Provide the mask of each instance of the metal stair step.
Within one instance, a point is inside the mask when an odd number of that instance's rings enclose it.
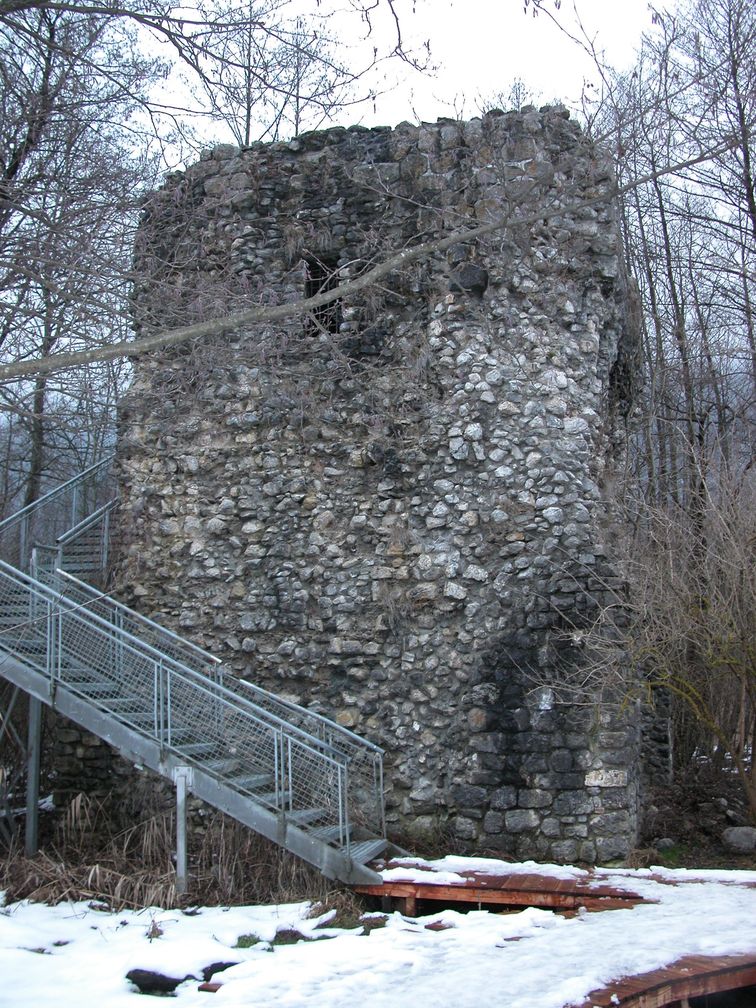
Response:
[[[272,785],[274,779],[272,774],[256,774],[254,775],[238,776],[231,779],[230,783],[239,788],[245,790],[254,791],[259,788]]]
[[[151,727],[154,723],[155,715],[154,711],[140,711],[132,712],[127,710],[123,711],[115,711],[111,709],[110,713],[117,718],[125,720],[137,727],[142,728]]]
[[[34,637],[5,637],[0,634],[0,648],[5,647],[6,649],[19,651],[29,655],[45,655],[47,650],[45,642]]]
[[[375,839],[373,840],[363,841],[350,845],[349,852],[351,859],[356,862],[362,864],[366,864],[385,850],[388,845],[388,840],[384,839]]]
[[[196,758],[211,754],[217,747],[217,743],[209,742],[183,744],[174,742],[174,747],[180,751],[182,755]]]
[[[323,818],[328,815],[328,810],[324,808],[310,808],[286,813],[286,819],[298,825],[307,825],[318,820]]]
[[[330,825],[328,826],[318,827],[310,831],[313,837],[326,843],[341,842],[343,838],[343,831],[341,827],[337,825]]]
[[[288,803],[291,798],[291,792],[287,791],[281,792],[272,791],[255,795],[255,799],[270,806],[279,807]]]
[[[110,705],[111,712],[118,715],[127,715],[131,717],[140,718],[149,715],[150,719],[155,715],[153,710],[147,711],[139,710],[138,707],[144,703],[144,699],[135,696],[123,695],[122,693],[112,698]]]
[[[217,759],[202,762],[202,768],[220,776],[228,777],[232,771],[238,772],[241,768],[238,759],[233,758]]]
[[[102,698],[110,697],[115,700],[118,698],[118,685],[109,681],[101,681],[85,679],[79,680],[74,680],[66,679],[65,682],[66,687],[83,692],[97,695]]]

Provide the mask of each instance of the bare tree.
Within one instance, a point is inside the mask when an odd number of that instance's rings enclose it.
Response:
[[[86,347],[128,330],[122,307],[128,295],[128,268],[139,191],[150,187],[157,178],[153,159],[131,147],[134,124],[129,122],[149,86],[161,75],[161,65],[138,54],[129,33],[105,20],[43,10],[14,16],[10,26],[0,23],[3,116],[0,137],[0,351],[6,360],[44,360],[59,347]],[[42,374],[4,398],[4,408],[15,413],[14,429],[27,431],[25,503],[39,495],[44,470],[50,468],[65,441],[60,438],[51,457],[53,435],[78,428],[76,403],[93,376],[88,374],[52,384]],[[111,401],[115,390],[105,384],[102,397]],[[105,413],[98,422],[112,423]],[[104,381],[109,372],[99,370]]]
[[[746,0],[696,0],[673,15],[655,13],[655,31],[644,40],[635,68],[621,77],[602,66],[603,93],[590,112],[590,129],[616,152],[628,267],[638,280],[643,304],[643,376],[631,438],[629,479],[623,489],[629,539],[617,555],[626,573],[626,587],[609,606],[598,607],[592,627],[571,627],[585,649],[586,661],[573,680],[550,684],[574,700],[576,692],[592,702],[598,694],[622,699],[659,688],[671,697],[674,722],[688,727],[678,754],[678,770],[684,773],[692,757],[738,775],[756,817],[756,794],[752,754],[756,689],[754,613],[753,433],[756,408],[753,306],[756,253],[752,223],[756,71],[756,12]],[[681,167],[662,174],[658,168],[671,163]]]
[[[227,127],[237,144],[246,145],[257,139],[278,139],[283,136],[297,136],[305,129],[319,128],[346,104],[355,101],[354,86],[371,66],[351,70],[337,58],[335,42],[329,36],[326,28],[317,21],[296,17],[292,22],[284,21],[274,32],[261,32],[257,26],[271,11],[249,3],[247,7],[248,18],[233,34],[225,28],[212,47],[213,59],[199,82],[202,98],[209,102],[214,123]]]
[[[756,491],[752,470],[744,481],[721,480],[713,491],[707,484],[695,526],[682,513],[641,504],[643,536],[629,539],[623,552],[624,571],[630,590],[616,593],[612,603],[601,608],[590,627],[575,627],[568,636],[578,639],[588,658],[571,679],[551,684],[567,701],[612,696],[622,703],[639,696],[645,700],[659,689],[673,699],[673,722],[676,727],[678,773],[687,775],[691,762],[725,774],[735,773],[741,782],[754,823],[756,817]]]
[[[0,360],[25,364],[48,361],[59,351],[87,353],[105,343],[128,341],[130,321],[131,254],[141,195],[158,183],[161,158],[194,115],[208,109],[172,107],[159,97],[160,86],[173,66],[180,64],[215,102],[214,112],[234,117],[240,102],[241,121],[234,120],[238,140],[248,142],[252,135],[252,113],[256,110],[274,136],[327,115],[354,76],[338,65],[315,22],[288,19],[283,1],[237,6],[220,2],[176,9],[166,5],[29,2],[0,2],[0,326]],[[77,418],[80,400],[107,402],[109,411],[98,419],[103,432],[112,429],[116,387],[108,384],[116,374],[123,380],[124,367],[93,365],[103,384],[100,396],[91,396],[93,367],[80,378],[72,373],[52,384],[43,369],[5,395],[5,409],[13,412],[8,444],[17,444],[21,430],[27,430],[26,499],[31,500],[40,492],[42,475],[67,439],[53,437],[64,430],[98,444],[108,435],[95,432],[86,439]],[[392,0],[355,5],[356,15],[368,21],[385,8],[396,28],[395,45],[401,50],[401,38]],[[145,56],[144,47],[149,35],[168,44],[173,60]]]
[[[703,480],[724,465],[742,469],[751,463],[755,379],[752,304],[756,249],[749,217],[753,188],[754,68],[756,19],[751,6],[739,0],[699,0],[685,16],[658,19],[660,31],[646,42],[633,74],[615,84],[610,96],[611,116],[598,123],[615,141],[620,177],[646,172],[662,162],[716,147],[718,155],[634,190],[625,201],[626,247],[646,303],[646,386],[640,451],[636,457],[651,500],[668,501],[694,511]]]

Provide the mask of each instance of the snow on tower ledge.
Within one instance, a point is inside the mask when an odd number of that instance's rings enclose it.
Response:
[[[578,629],[618,579],[605,547],[613,531],[604,491],[621,451],[635,343],[633,290],[624,277],[611,164],[558,106],[417,127],[332,129],[282,143],[216,148],[150,198],[137,241],[136,323],[142,333],[260,303],[286,303],[346,281],[396,250],[510,213],[513,223],[482,240],[461,243],[325,310],[141,358],[121,417],[121,594],[214,652],[236,673],[316,708],[386,748],[389,829],[405,837],[452,835],[458,846],[560,860],[603,860],[622,855],[636,842],[640,745],[637,713],[554,705],[548,688],[532,689],[582,661]]]

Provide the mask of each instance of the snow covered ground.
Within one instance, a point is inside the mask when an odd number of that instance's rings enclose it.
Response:
[[[756,872],[699,872],[614,869],[610,883],[658,902],[624,910],[583,913],[570,919],[536,908],[508,914],[445,911],[413,920],[396,913],[368,934],[329,927],[327,917],[308,917],[309,904],[201,909],[191,914],[157,909],[111,913],[80,903],[51,907],[23,902],[0,909],[0,1004],[22,1008],[137,1008],[145,1003],[125,975],[132,969],[154,970],[173,977],[191,976],[176,988],[175,1003],[210,1008],[320,1008],[359,1008],[422,1008],[439,1005],[476,1008],[485,1003],[501,1008],[561,1008],[620,976],[652,970],[688,954],[706,955],[756,953]],[[198,991],[204,968],[219,961],[237,963],[214,978],[224,984],[216,994]],[[482,861],[457,858],[437,863],[440,871],[485,870]],[[276,933],[289,930],[314,940],[275,945]],[[241,935],[260,939],[248,948],[236,948]],[[553,875],[581,873],[579,869],[552,868]]]

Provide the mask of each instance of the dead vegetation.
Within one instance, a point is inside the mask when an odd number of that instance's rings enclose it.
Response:
[[[65,901],[90,901],[112,910],[158,906],[167,908],[192,904],[211,905],[233,905],[292,902],[306,900],[353,915],[354,906],[342,907],[344,898],[329,881],[308,865],[219,812],[208,816],[190,834],[190,891],[185,898],[176,894],[174,862],[175,838],[172,810],[156,810],[126,829],[114,827],[105,805],[81,794],[74,797],[42,851],[33,858],[26,857],[17,838],[0,863],[0,889],[5,889],[7,902],[26,899],[53,904]]]

